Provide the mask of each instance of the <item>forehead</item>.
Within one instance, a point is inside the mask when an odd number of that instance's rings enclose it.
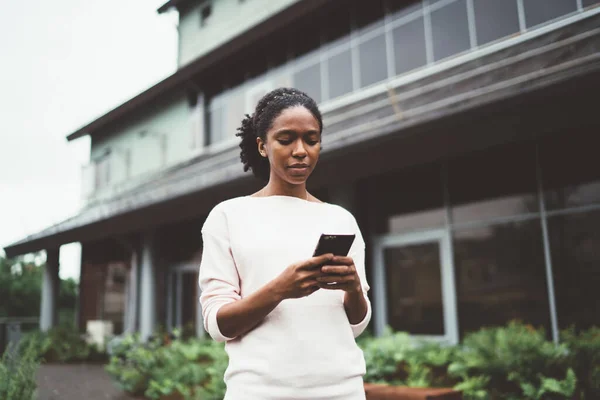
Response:
[[[272,132],[276,132],[282,130],[292,130],[300,132],[313,131],[320,131],[318,122],[309,110],[302,106],[295,106],[283,110],[273,121],[271,129]]]

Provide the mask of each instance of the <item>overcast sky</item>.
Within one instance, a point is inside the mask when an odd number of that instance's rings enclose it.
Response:
[[[67,143],[65,136],[176,71],[176,13],[158,15],[155,10],[167,0],[0,0],[0,248],[76,214],[81,204],[81,166],[89,160],[89,140],[85,138]],[[79,245],[61,247],[61,277],[79,277]]]

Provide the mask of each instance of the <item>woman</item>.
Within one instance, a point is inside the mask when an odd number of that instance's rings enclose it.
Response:
[[[321,146],[322,119],[316,103],[306,93],[293,89],[281,88],[266,94],[259,102],[253,115],[244,119],[237,135],[241,138],[241,158],[246,172],[250,168],[255,176],[269,182],[254,195],[231,199],[218,204],[210,213],[202,229],[204,245],[199,277],[205,329],[216,341],[226,341],[229,365],[224,377],[227,384],[226,400],[338,399],[343,400],[365,399],[362,376],[365,372],[364,358],[354,339],[365,330],[371,316],[371,306],[366,294],[369,289],[365,276],[364,261],[364,241],[354,217],[342,207],[322,202],[307,192],[306,182],[317,163]],[[328,255],[311,258],[321,233],[334,234],[357,234],[347,257]]]

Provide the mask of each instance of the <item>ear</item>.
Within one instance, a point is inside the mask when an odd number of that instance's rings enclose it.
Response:
[[[263,157],[267,157],[267,152],[266,150],[264,141],[259,137],[256,138],[258,149],[259,154]]]

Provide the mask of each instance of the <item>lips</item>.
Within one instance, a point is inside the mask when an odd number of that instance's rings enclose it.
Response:
[[[309,167],[308,164],[294,164],[292,165],[291,165],[287,168],[296,169],[307,169]]]
[[[292,175],[300,175],[304,176],[304,175],[308,174],[309,169],[309,165],[307,164],[293,164],[288,167],[288,169]]]

